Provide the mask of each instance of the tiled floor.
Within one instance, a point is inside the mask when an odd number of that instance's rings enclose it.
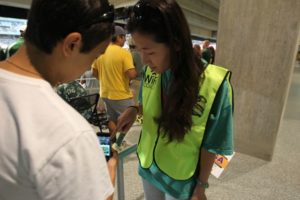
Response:
[[[280,127],[273,160],[269,162],[242,154],[237,153],[227,169],[218,180],[212,176],[210,179],[210,187],[207,191],[207,196],[209,200],[300,200],[300,160],[299,162],[300,142],[300,68],[296,68],[294,73],[284,117]],[[124,167],[125,193],[125,200],[140,200],[144,199],[143,195],[143,191],[140,178],[137,174],[137,157],[133,154],[126,159]],[[129,141],[138,141],[139,126],[135,126],[128,135]],[[114,199],[118,199],[116,194]]]

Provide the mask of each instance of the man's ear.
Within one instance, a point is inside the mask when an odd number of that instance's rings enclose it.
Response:
[[[77,32],[73,32],[73,33],[68,34],[63,41],[62,45],[62,49],[64,56],[70,56],[74,53],[76,52],[80,52],[80,50],[82,46],[82,38],[81,34]]]

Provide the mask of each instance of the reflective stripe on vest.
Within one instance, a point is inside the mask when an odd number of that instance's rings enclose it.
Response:
[[[139,158],[140,164],[142,168],[149,168],[154,161],[157,165],[159,169],[167,175],[176,180],[186,180],[192,177],[196,170],[199,158],[199,154],[209,114],[216,95],[219,88],[229,72],[227,69],[213,65],[208,65],[204,72],[204,78],[198,95],[199,99],[197,103],[204,107],[204,111],[195,109],[196,115],[192,116],[193,124],[190,131],[185,136],[183,141],[181,142],[174,140],[168,143],[168,137],[163,137],[164,133],[157,134],[158,126],[154,120],[157,116],[160,116],[162,107],[161,102],[161,75],[153,72],[148,68],[144,77],[143,88],[143,125],[137,152]]]

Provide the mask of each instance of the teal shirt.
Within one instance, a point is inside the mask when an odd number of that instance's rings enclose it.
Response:
[[[215,154],[228,155],[233,155],[233,133],[232,118],[233,108],[230,97],[229,84],[226,79],[221,85],[217,94],[216,95],[207,124],[206,131],[203,140],[202,146],[210,152]],[[169,177],[160,171],[154,162],[150,168],[151,169],[143,169],[140,165],[138,171],[139,171],[139,175],[149,182],[154,185],[162,191],[170,194],[172,190],[167,191],[163,188],[167,188],[167,185],[164,184],[172,181]],[[171,71],[169,70],[162,74],[162,84],[164,88],[167,88],[169,84],[171,75]],[[142,102],[142,88],[143,82],[141,83],[139,101]],[[163,181],[158,182],[153,176],[158,177]],[[152,173],[155,172],[155,175]]]

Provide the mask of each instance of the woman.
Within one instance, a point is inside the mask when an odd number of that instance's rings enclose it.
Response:
[[[117,130],[127,132],[133,122],[138,111],[143,111],[143,126],[137,150],[139,161],[139,173],[143,180],[146,200],[171,199],[206,199],[205,190],[208,186],[208,180],[211,169],[214,162],[215,154],[232,154],[232,108],[231,87],[229,81],[229,70],[220,67],[209,65],[204,69],[201,61],[194,54],[188,24],[181,9],[174,0],[140,0],[133,8],[128,24],[128,29],[136,43],[146,67],[141,89],[142,94],[139,108],[129,107],[118,119]]]

